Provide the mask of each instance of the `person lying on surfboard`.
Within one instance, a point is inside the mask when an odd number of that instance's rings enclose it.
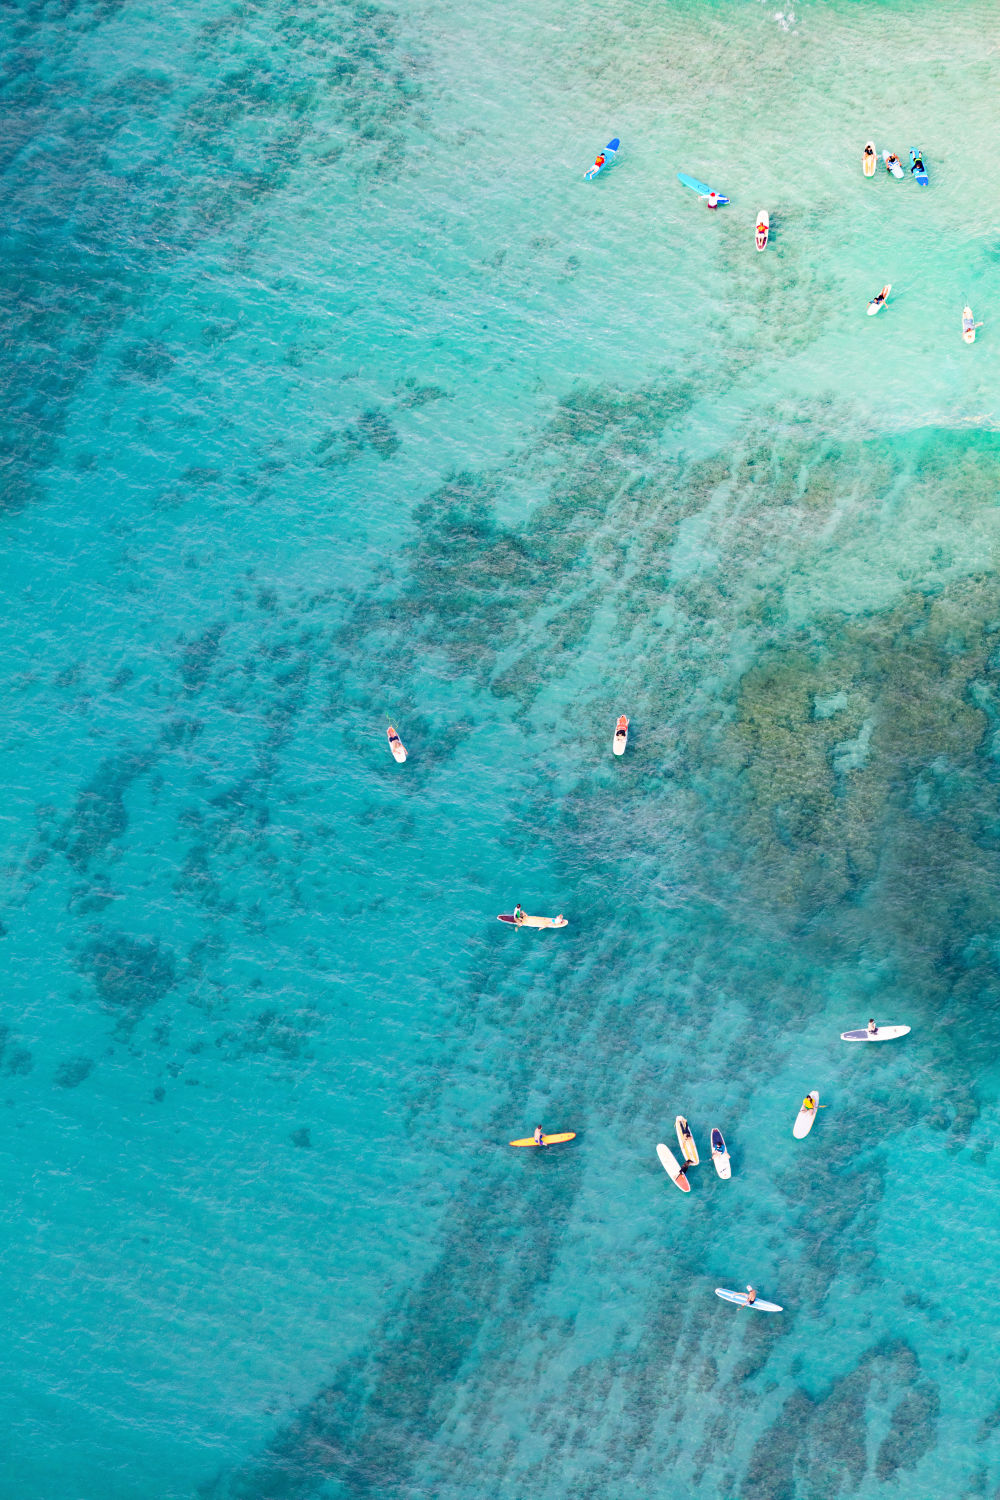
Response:
[[[606,158],[603,152],[600,152],[596,158],[594,165],[596,169],[602,168],[605,163]]]
[[[864,149],[864,154],[865,158],[874,156],[876,154],[871,145],[866,145]]]

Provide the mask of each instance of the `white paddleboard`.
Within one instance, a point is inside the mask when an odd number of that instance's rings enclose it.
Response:
[[[798,1139],[805,1138],[812,1128],[818,1111],[819,1092],[814,1090],[807,1096],[813,1100],[813,1106],[812,1110],[800,1107],[793,1128],[793,1136]]]
[[[561,914],[554,918],[545,916],[537,916],[524,914],[522,921],[517,922],[513,914],[500,914],[497,919],[502,922],[519,927],[525,927],[539,929],[560,928],[568,925],[568,920]]]
[[[755,229],[755,242],[757,251],[762,251],[767,247],[769,232],[769,215],[767,210],[760,210],[758,214]]]
[[[625,753],[628,737],[629,718],[622,714],[618,719],[613,739],[613,753],[617,756],[621,756]]]
[[[407,752],[393,725],[390,724],[387,729],[387,734],[389,747],[394,758],[397,762],[401,764],[405,762],[407,758]]]
[[[657,1156],[665,1170],[677,1187],[686,1192],[690,1192],[690,1184],[681,1170],[681,1166],[665,1144],[661,1143],[656,1146]]]
[[[848,1031],[841,1034],[841,1039],[848,1042],[882,1042],[892,1040],[910,1034],[911,1026],[880,1026],[875,1035],[871,1035],[866,1028]]]
[[[683,1116],[678,1115],[675,1120],[675,1126],[678,1142],[683,1155],[688,1162],[693,1165],[699,1164],[700,1159],[695,1141],[687,1122]]]
[[[975,326],[974,316],[971,307],[967,306],[963,309],[962,322],[962,338],[968,345],[975,341]]]
[[[734,1304],[765,1312],[780,1312],[784,1309],[779,1305],[768,1302],[758,1298],[752,1303],[748,1303],[748,1296],[746,1292],[738,1292],[726,1289],[716,1289],[716,1295],[725,1300]]]
[[[718,1175],[721,1179],[726,1180],[731,1177],[731,1163],[722,1132],[716,1127],[711,1130],[710,1141],[712,1159]]]
[[[882,153],[882,158],[889,173],[898,179],[902,179],[904,174],[902,165],[897,155],[890,163],[890,157],[894,155],[885,149]]]
[[[878,157],[875,146],[874,141],[868,141],[862,156],[863,172],[866,177],[870,177],[875,174]]]

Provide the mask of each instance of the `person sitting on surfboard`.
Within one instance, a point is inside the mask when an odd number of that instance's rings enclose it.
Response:
[[[873,1017],[868,1021],[867,1031],[869,1036],[874,1036],[878,1034],[878,1028]]]
[[[513,917],[515,924],[521,925],[525,918],[525,913],[521,905],[517,903],[514,908]]]
[[[803,1101],[802,1108],[804,1110],[813,1110],[815,1106],[813,1101],[811,1095],[806,1095]]]
[[[712,209],[716,209],[718,206],[718,194],[716,190],[711,190],[708,196],[707,202],[707,206]]]
[[[535,1127],[533,1134],[534,1142],[536,1146],[541,1146],[544,1144],[542,1127],[540,1125]]]
[[[864,157],[870,157],[876,154],[873,148],[870,144],[866,144],[864,151]]]
[[[748,1284],[746,1289],[747,1291],[747,1305],[752,1305],[755,1301],[757,1297],[757,1290]]]

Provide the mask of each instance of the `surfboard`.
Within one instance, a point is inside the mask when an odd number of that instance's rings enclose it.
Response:
[[[847,1031],[841,1034],[841,1039],[850,1042],[881,1042],[896,1039],[910,1033],[911,1026],[880,1026],[875,1035],[870,1035],[867,1028]]]
[[[537,929],[560,928],[568,924],[568,919],[561,915],[556,917],[536,916],[525,914],[522,922],[516,922],[513,914],[500,914],[496,920],[519,927],[528,927]]]
[[[721,1131],[717,1128],[712,1128],[710,1136],[712,1159],[718,1175],[721,1179],[726,1180],[731,1177],[731,1164],[725,1141]]]
[[[592,180],[603,171],[612,165],[620,148],[620,138],[613,138],[604,149],[605,161],[599,166],[595,163],[584,175],[586,180]]]
[[[707,184],[686,173],[678,172],[677,176],[679,181],[693,190],[702,197],[707,198],[712,190]],[[728,197],[721,193],[717,195],[717,200],[720,205],[726,205],[731,201]]]
[[[867,314],[870,316],[876,315],[886,303],[888,296],[891,291],[891,284],[886,284],[880,291],[875,298],[871,299],[867,306]]]
[[[665,1144],[659,1143],[656,1147],[657,1154],[662,1166],[679,1189],[685,1192],[690,1192],[690,1184],[681,1170],[681,1166]]]
[[[407,758],[407,752],[398,735],[391,723],[387,729],[387,736],[390,750],[395,760],[399,763],[405,762]]]
[[[793,1128],[793,1136],[798,1139],[805,1138],[812,1128],[818,1111],[819,1092],[814,1090],[807,1096],[812,1099],[814,1107],[810,1110],[800,1107]]]
[[[757,251],[763,251],[768,243],[769,231],[769,214],[765,209],[758,212],[755,228],[755,242]]]
[[[871,177],[875,174],[878,158],[874,142],[870,141],[866,143],[862,158],[863,172],[866,177]]]
[[[565,1132],[542,1136],[542,1144],[546,1146],[566,1142],[576,1138],[576,1132]],[[523,1148],[536,1146],[537,1144],[533,1137],[510,1140],[510,1146]]]
[[[623,756],[627,745],[629,721],[628,717],[623,714],[618,718],[613,739],[613,753],[617,756]]]
[[[779,1305],[762,1300],[758,1297],[752,1304],[748,1302],[747,1293],[724,1289],[716,1289],[716,1295],[729,1302],[740,1306],[749,1307],[753,1310],[768,1312],[780,1312],[784,1309]]]
[[[675,1120],[675,1127],[679,1145],[685,1159],[693,1165],[699,1164],[699,1156],[696,1144],[686,1119],[682,1116],[678,1115]]]
[[[976,326],[973,313],[971,307],[967,306],[963,309],[962,320],[962,338],[968,345],[975,341],[975,330]]]
[[[904,175],[903,168],[898,156],[886,150],[882,151],[882,158],[885,164],[887,172],[898,179],[902,179]]]

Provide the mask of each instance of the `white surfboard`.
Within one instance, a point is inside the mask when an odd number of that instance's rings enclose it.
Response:
[[[720,1179],[726,1180],[731,1177],[731,1162],[721,1130],[716,1127],[711,1130],[710,1141],[712,1160]]]
[[[978,325],[974,322],[974,316],[970,306],[966,306],[963,310],[962,319],[962,338],[968,345],[975,341],[975,330]]]
[[[814,1090],[810,1092],[808,1096],[813,1102],[813,1109],[808,1109],[803,1105],[799,1110],[793,1128],[793,1136],[798,1139],[804,1138],[812,1129],[818,1110],[819,1092]]]
[[[877,315],[885,305],[891,290],[891,284],[886,284],[880,291],[875,298],[871,299],[867,306],[867,315],[872,316]]]
[[[656,1147],[656,1151],[662,1166],[678,1188],[685,1192],[690,1192],[690,1184],[673,1154],[665,1144],[659,1143]]]
[[[685,1117],[678,1115],[675,1120],[675,1128],[679,1145],[683,1155],[688,1162],[693,1165],[699,1164],[699,1156],[696,1144]]]
[[[627,744],[628,736],[629,720],[626,715],[621,715],[617,721],[613,741],[613,753],[617,756],[624,755]]]
[[[767,246],[769,234],[769,215],[767,210],[762,209],[758,212],[755,228],[755,242],[757,251],[763,251]]]
[[[716,1289],[716,1295],[725,1300],[734,1304],[765,1312],[780,1312],[784,1309],[779,1305],[768,1302],[758,1298],[752,1303],[748,1303],[748,1294],[744,1292],[738,1292],[726,1289]]]
[[[910,1033],[911,1026],[880,1026],[874,1035],[870,1034],[867,1028],[848,1031],[841,1034],[841,1039],[848,1042],[883,1042],[899,1038]]]

